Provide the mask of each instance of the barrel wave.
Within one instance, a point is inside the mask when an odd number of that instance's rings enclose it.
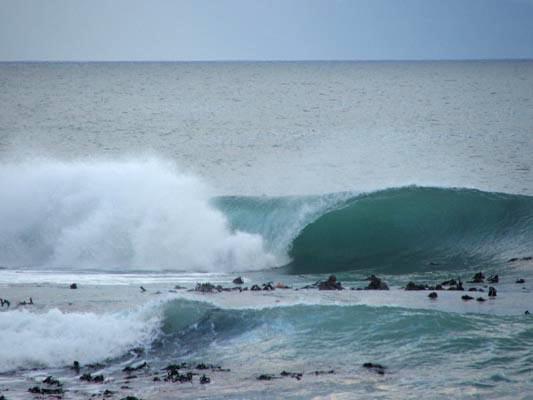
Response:
[[[369,269],[393,273],[475,267],[499,264],[511,257],[530,254],[533,235],[533,197],[483,192],[475,190],[411,187],[397,189],[392,189],[354,197],[306,226],[293,241],[290,251],[291,259],[290,270],[297,273]]]
[[[367,269],[371,271],[391,273],[403,273],[499,266],[509,258],[528,255],[533,252],[533,197],[528,196],[485,192],[469,189],[422,187],[411,186],[384,190],[363,194],[343,193],[318,196],[269,198],[231,197],[218,199],[218,205],[229,218],[234,228],[262,235],[270,251],[286,257],[285,270],[290,273],[323,273]]]

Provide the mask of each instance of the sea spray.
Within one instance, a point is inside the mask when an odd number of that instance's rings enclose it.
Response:
[[[202,182],[192,176],[180,174],[170,162],[153,159],[142,161],[122,161],[64,162],[50,161],[5,165],[0,166],[0,221],[0,265],[74,269],[102,269],[106,270],[127,269],[152,270],[225,271],[267,268],[275,264],[274,257],[264,251],[262,239],[259,235],[230,230],[225,215],[209,204],[210,191]]]

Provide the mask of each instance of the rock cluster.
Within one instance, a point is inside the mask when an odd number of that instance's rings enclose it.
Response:
[[[369,283],[368,286],[364,289],[369,290],[389,290],[389,288],[387,284],[382,280],[376,276],[372,275],[366,279],[370,282]]]
[[[103,383],[104,381],[104,377],[102,374],[98,375],[94,375],[94,376],[90,373],[84,373],[80,378],[80,380],[92,383]]]
[[[318,288],[320,290],[343,290],[342,284],[339,281],[338,283],[335,275],[330,275],[328,279],[326,281],[320,282],[319,281]]]

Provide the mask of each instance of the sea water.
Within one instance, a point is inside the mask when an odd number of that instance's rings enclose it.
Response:
[[[530,398],[533,388],[533,320],[525,311],[532,311],[533,245],[533,61],[491,62],[123,63],[0,63],[0,297],[11,301],[11,306],[0,308],[0,393],[8,399],[28,399],[27,389],[52,374],[64,383],[65,398],[84,399],[111,389],[118,398],[133,394],[143,399],[208,398]],[[232,287],[236,276],[243,276],[245,287],[278,281],[292,288],[272,291],[203,293],[191,291],[199,282]],[[455,277],[482,292],[439,291],[437,300],[429,300],[426,291],[403,291],[408,281],[436,284]],[[165,365],[191,363],[193,383],[165,383]],[[346,290],[333,292],[302,288],[335,274]],[[388,282],[391,291],[362,291],[371,273]],[[469,284],[473,273],[499,274],[498,284]],[[88,384],[78,379],[85,372],[105,375],[104,384]],[[362,367],[368,361],[386,366],[384,376]],[[129,379],[124,366],[149,364]],[[221,365],[222,370],[195,370],[200,363]],[[460,300],[465,293],[485,298],[486,302]],[[282,370],[302,374],[300,379],[280,376]],[[497,297],[488,299],[488,286],[497,287]],[[83,366],[80,374],[70,368],[75,359]],[[201,386],[199,376],[205,373],[212,381]],[[263,374],[272,374],[275,380],[257,380]],[[32,297],[33,305],[18,305]]]

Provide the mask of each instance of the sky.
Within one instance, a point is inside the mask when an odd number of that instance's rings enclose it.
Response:
[[[0,0],[0,61],[52,61],[243,60],[388,60],[473,59],[533,59],[533,0],[182,0]]]

